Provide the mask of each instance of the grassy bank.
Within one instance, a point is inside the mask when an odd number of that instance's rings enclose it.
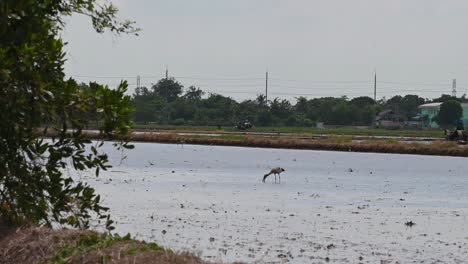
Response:
[[[52,264],[67,263],[159,263],[163,264],[168,263],[187,263],[191,264],[200,263],[208,263],[190,253],[175,253],[170,250],[164,249],[153,243],[148,243],[131,239],[129,235],[122,237],[116,235],[112,236],[89,231],[69,230],[65,229],[59,230],[53,230],[46,228],[33,227],[15,229],[0,237],[0,263],[7,263],[11,264],[20,263],[48,263]]]
[[[215,137],[207,135],[180,135],[172,132],[158,133],[149,133],[133,133],[128,136],[129,141],[144,142],[182,144],[214,145],[227,146],[270,148],[295,149],[322,150],[336,151],[359,152],[389,153],[404,154],[431,155],[468,157],[468,146],[461,146],[454,142],[450,142],[443,140],[437,140],[425,143],[419,143],[415,142],[411,143],[399,141],[398,139],[367,139],[354,141],[352,136],[339,136],[335,135],[319,140],[303,139],[295,137],[275,136],[268,137],[251,135],[223,134]],[[96,133],[82,132],[91,139],[101,139],[100,135]],[[49,132],[43,136],[50,137],[55,136]]]
[[[143,142],[168,143],[179,144],[216,145],[227,146],[255,147],[266,148],[299,149],[359,152],[389,153],[406,154],[453,156],[468,157],[468,146],[460,146],[455,142],[439,141],[435,141],[428,144],[418,143],[404,143],[394,139],[380,140],[365,140],[358,142],[353,142],[349,136],[335,136],[325,140],[305,140],[299,139],[255,137],[249,136],[235,136],[229,135],[217,137],[203,136],[182,136],[171,133],[158,134],[150,133],[142,133],[138,134],[133,134],[129,136],[130,141]],[[88,135],[93,138],[98,138],[96,133]]]
[[[252,127],[254,128],[247,130],[251,132],[267,132],[286,133],[312,135],[349,135],[372,136],[389,136],[412,137],[430,137],[441,138],[444,133],[440,130],[390,130],[367,128],[345,127],[321,129],[305,127]],[[134,125],[133,129],[142,131],[147,130],[164,130],[169,131],[192,132],[214,131],[223,132],[237,132],[241,131],[233,127],[223,127],[219,130],[216,126],[181,126],[159,125]]]

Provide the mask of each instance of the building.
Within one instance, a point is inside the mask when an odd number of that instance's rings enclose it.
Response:
[[[375,128],[396,129],[401,128],[403,125],[398,114],[394,111],[389,109],[385,110],[384,110],[377,114],[378,115],[374,118],[373,125]]]
[[[417,117],[421,119],[423,128],[424,127],[437,128],[439,127],[437,123],[433,121],[433,119],[438,113],[440,109],[440,107],[442,103],[427,103],[429,104],[424,104],[419,106],[420,111],[420,115]],[[468,125],[468,103],[462,103],[461,105],[463,110],[463,114],[462,118],[464,123],[464,126],[467,127]]]
[[[420,111],[420,115],[418,117],[422,122],[422,126],[424,127],[437,128],[439,127],[437,123],[431,120],[439,113],[440,107],[442,103],[427,103],[429,104],[424,104],[419,106]]]

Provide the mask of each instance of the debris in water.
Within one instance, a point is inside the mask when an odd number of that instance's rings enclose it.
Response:
[[[214,242],[215,240],[215,238],[214,237],[210,237],[209,240],[210,242]]]
[[[349,167],[348,172],[353,172],[353,170],[354,169],[350,168]]]
[[[407,221],[409,222],[405,222],[405,225],[409,227],[411,227],[416,224],[412,221]]]
[[[166,230],[162,230],[162,234],[164,235],[168,232]]]

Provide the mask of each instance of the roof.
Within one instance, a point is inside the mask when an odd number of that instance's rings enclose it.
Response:
[[[439,102],[437,103],[432,103],[424,104],[417,107],[419,108],[436,108],[441,106],[439,105],[443,104]]]
[[[393,112],[393,110],[389,109],[385,109],[387,110],[384,110],[378,113],[378,115],[383,115],[388,114]]]
[[[387,109],[380,112],[375,116],[374,120],[377,121],[381,120],[385,120],[389,118],[391,120],[394,118],[390,116],[396,116],[395,112],[394,111],[390,109]]]

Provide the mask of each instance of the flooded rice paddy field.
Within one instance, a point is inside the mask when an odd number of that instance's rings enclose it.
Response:
[[[135,143],[136,149],[122,153],[105,146],[103,150],[108,150],[114,167],[97,178],[82,176],[101,193],[116,222],[116,232],[123,234],[129,232],[140,239],[156,242],[171,249],[198,253],[204,259],[216,262],[228,262],[237,261],[263,263],[323,263],[328,261],[334,263],[396,263],[421,262],[464,263],[468,257],[467,205],[468,201],[468,163],[467,158],[300,150],[265,149],[232,147]],[[277,166],[285,168],[280,184],[275,184],[273,175],[262,184],[262,175]]]

